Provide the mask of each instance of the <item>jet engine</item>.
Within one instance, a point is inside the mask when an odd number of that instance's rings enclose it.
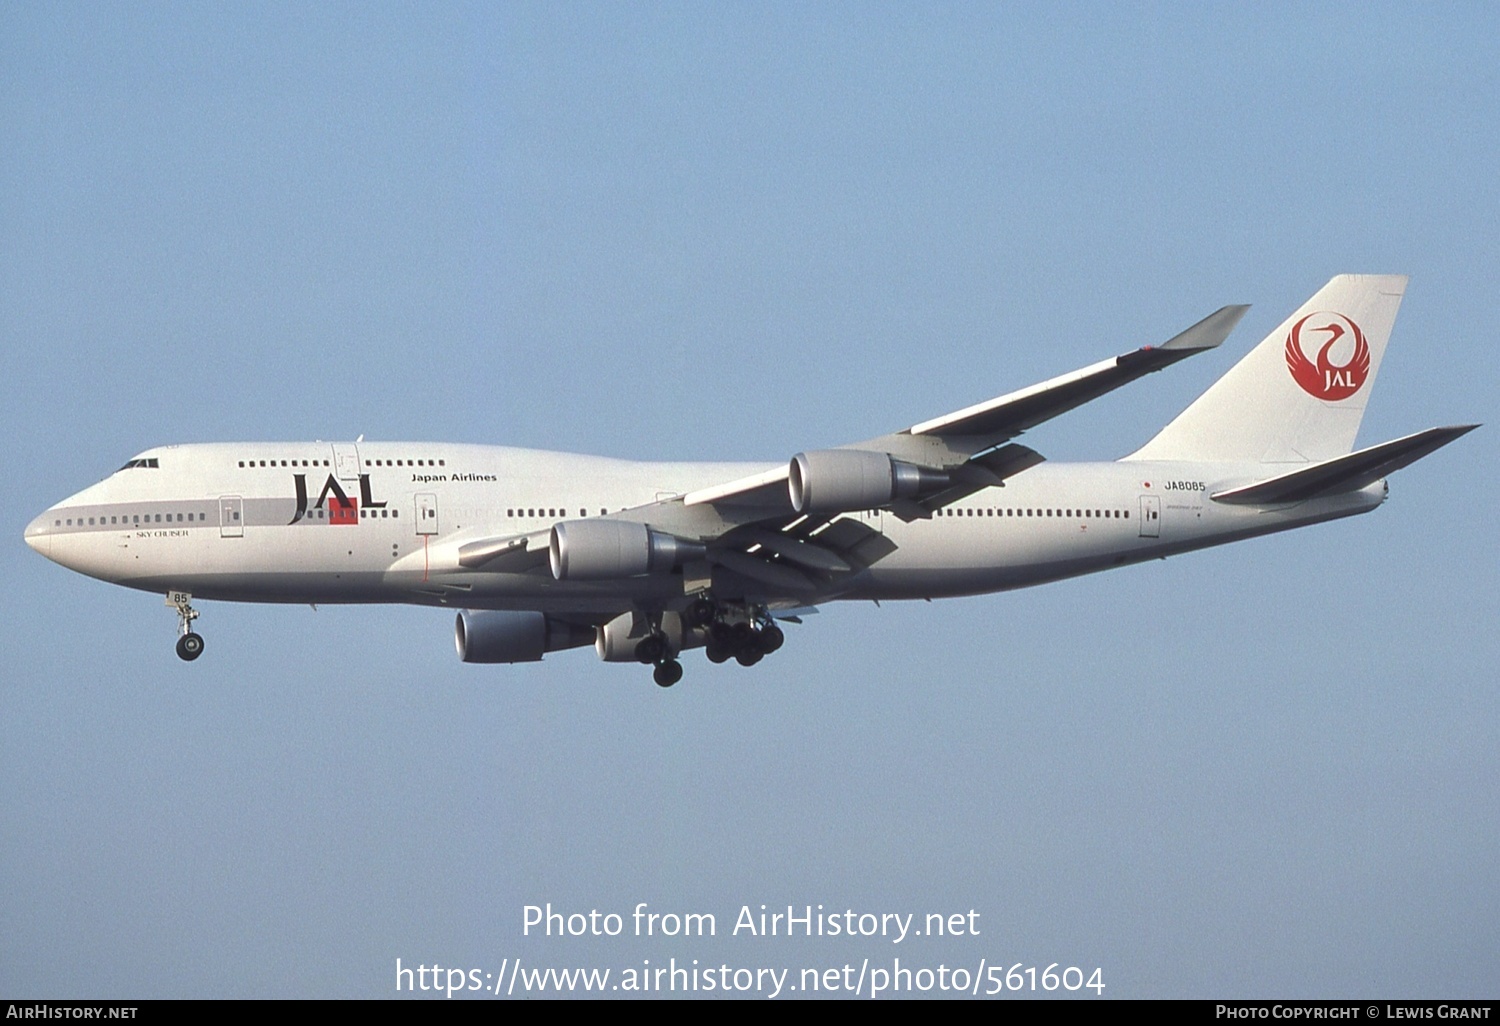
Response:
[[[572,581],[609,580],[677,569],[686,561],[705,558],[706,546],[650,529],[639,523],[606,519],[563,522],[553,527],[550,540],[550,566],[555,579]]]
[[[951,481],[946,473],[894,460],[886,453],[848,449],[800,452],[791,460],[788,479],[791,504],[798,513],[824,514],[883,507],[898,499],[910,499],[945,488]]]
[[[540,661],[545,653],[592,644],[595,639],[595,628],[567,623],[534,611],[464,611],[457,615],[455,627],[455,643],[460,660],[471,663],[510,663]]]
[[[605,662],[641,662],[644,654],[670,658],[685,650],[704,646],[706,638],[705,630],[698,628],[689,628],[684,625],[680,614],[670,610],[662,613],[658,631],[652,631],[637,623],[635,614],[627,612],[600,626],[597,630],[595,645],[597,656]],[[656,652],[641,652],[641,642],[649,638],[659,639],[660,649]],[[656,657],[643,661],[654,662]]]

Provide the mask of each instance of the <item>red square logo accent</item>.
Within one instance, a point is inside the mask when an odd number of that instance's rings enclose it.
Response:
[[[357,499],[353,498],[340,499],[336,496],[331,496],[329,500],[329,522],[334,525],[351,524],[357,524],[359,519]]]

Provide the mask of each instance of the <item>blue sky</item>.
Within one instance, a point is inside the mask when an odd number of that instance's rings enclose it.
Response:
[[[753,672],[690,658],[684,684],[662,693],[639,672],[571,652],[528,667],[467,667],[452,656],[450,614],[430,609],[202,606],[208,654],[190,667],[172,657],[173,615],[156,599],[67,574],[22,545],[27,520],[152,445],[191,441],[354,437],[489,442],[648,458],[765,460],[875,435],[1169,336],[1225,303],[1255,304],[1227,345],[1037,429],[1024,440],[1053,459],[1113,458],[1137,447],[1336,272],[1402,272],[1413,276],[1360,438],[1365,445],[1434,425],[1495,420],[1500,19],[1488,5],[400,5],[116,6],[17,3],[0,10],[0,412],[6,436],[5,659],[0,698],[0,994],[39,996],[391,996],[396,964],[639,966],[645,958],[816,969],[853,962],[1100,966],[1109,996],[1495,996],[1500,930],[1500,700],[1495,679],[1497,457],[1490,426],[1394,477],[1388,504],[1370,516],[1030,591],[940,603],[828,606]],[[980,914],[980,936],[907,942],[724,936],[741,905]],[[563,910],[714,912],[721,935],[701,940],[523,937],[522,908],[547,902]]]

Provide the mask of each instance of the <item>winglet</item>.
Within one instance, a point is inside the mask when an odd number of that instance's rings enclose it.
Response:
[[[1156,348],[1173,350],[1177,349],[1200,350],[1215,348],[1222,344],[1250,308],[1249,304],[1227,305],[1203,319]]]

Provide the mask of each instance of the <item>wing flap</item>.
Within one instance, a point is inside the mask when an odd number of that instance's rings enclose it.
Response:
[[[711,561],[736,573],[774,588],[795,594],[809,594],[817,590],[819,584],[799,569],[783,564],[773,563],[750,554],[732,549],[713,550]]]
[[[848,572],[852,569],[845,560],[820,545],[812,544],[785,533],[763,529],[753,529],[744,533],[745,541],[752,542],[781,557],[788,562],[807,569],[828,573]]]
[[[837,520],[813,536],[813,541],[837,552],[854,568],[866,569],[897,550],[897,545],[881,532],[865,524],[847,518]]]

